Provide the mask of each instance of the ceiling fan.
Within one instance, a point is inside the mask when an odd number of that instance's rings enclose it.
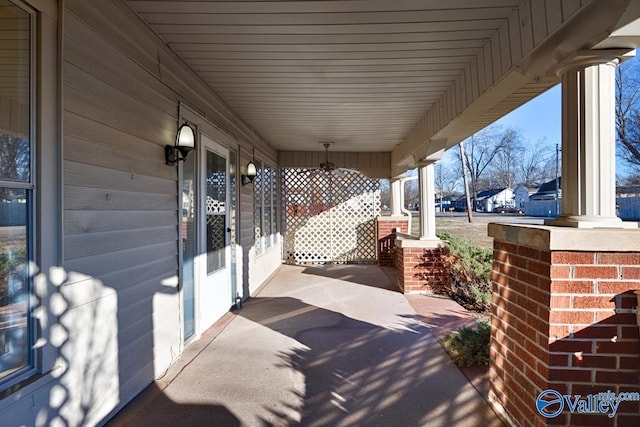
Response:
[[[319,142],[324,145],[325,151],[325,161],[321,163],[320,164],[319,168],[324,171],[326,172],[330,172],[334,170],[335,170],[335,165],[333,162],[329,162],[328,151],[329,147],[335,143],[333,142]]]

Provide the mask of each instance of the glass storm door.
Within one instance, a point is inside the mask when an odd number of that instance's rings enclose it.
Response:
[[[182,243],[183,247],[182,282],[183,324],[184,341],[192,337],[195,333],[195,314],[196,310],[195,303],[195,261],[197,250],[197,231],[196,227],[197,221],[197,198],[196,157],[194,152],[183,161],[182,186]]]
[[[227,149],[219,145],[206,135],[202,135],[201,178],[200,217],[202,226],[200,235],[201,239],[200,252],[200,284],[199,288],[200,324],[204,330],[229,310],[232,303],[232,293],[230,281],[230,242],[229,203],[229,176],[228,172],[229,160],[229,154]]]

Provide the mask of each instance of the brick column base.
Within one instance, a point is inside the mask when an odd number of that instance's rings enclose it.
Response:
[[[381,216],[376,219],[377,255],[378,265],[383,266],[395,266],[395,260],[393,255],[395,248],[396,231],[402,233],[408,233],[408,219],[404,216],[393,216],[387,217]]]
[[[635,313],[638,302],[633,290],[640,289],[640,230],[595,230],[490,224],[489,233],[494,239],[493,291],[490,378],[491,384],[490,399],[500,405],[516,425],[555,425],[578,426],[608,425],[619,427],[640,425],[640,402],[621,402],[615,417],[609,419],[608,414],[571,411],[565,400],[563,413],[551,418],[545,418],[536,410],[536,399],[543,390],[552,389],[575,400],[578,394],[582,399],[602,393],[640,392],[640,335]],[[548,409],[561,408],[558,404]]]
[[[405,237],[401,237],[396,240],[396,264],[398,271],[398,286],[403,293],[433,293],[439,287],[446,286],[449,282],[449,275],[448,264],[445,262],[442,241],[438,240],[426,241],[414,239],[408,239],[406,235]]]

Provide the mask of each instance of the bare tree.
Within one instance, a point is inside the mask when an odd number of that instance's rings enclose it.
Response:
[[[521,135],[514,128],[507,128],[502,134],[499,144],[499,148],[495,155],[494,159],[491,163],[489,174],[491,178],[490,182],[496,187],[505,188],[514,188],[518,183],[518,166],[522,160],[524,149],[523,141]]]
[[[461,161],[463,159],[462,152],[466,151],[466,159],[465,166],[468,170],[473,198],[475,200],[478,193],[483,187],[492,185],[494,183],[485,181],[483,186],[483,179],[499,153],[503,152],[507,146],[515,146],[520,138],[518,132],[510,128],[502,131],[497,127],[489,127],[473,135],[465,141],[467,149],[461,151],[458,156]]]
[[[465,154],[464,146],[464,142],[460,142],[459,147],[459,157],[461,161],[462,168],[463,174],[464,187],[466,199],[467,213],[468,217],[468,221],[470,224],[473,220],[472,215],[472,208],[470,202],[469,185],[468,185],[466,165],[467,163],[467,158]]]
[[[637,60],[633,59],[624,63],[617,68],[616,75],[616,128],[619,156],[629,163],[636,172],[640,172],[640,82],[639,71],[640,67]]]
[[[517,184],[522,184],[528,187],[535,187],[540,185],[555,178],[555,162],[556,162],[554,150],[543,139],[534,144],[527,144],[526,148],[521,153],[519,159],[516,164],[516,180]]]
[[[453,193],[461,178],[461,174],[452,167],[448,167],[439,162],[435,166],[435,187],[440,199],[440,205],[442,209],[442,201],[443,197],[449,196]]]

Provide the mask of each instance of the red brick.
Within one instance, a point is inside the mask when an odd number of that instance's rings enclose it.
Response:
[[[553,342],[549,346],[549,350],[552,352],[564,352],[568,353],[579,352],[591,353],[592,347],[592,341],[577,341],[568,339],[564,339]]]
[[[632,414],[628,415],[624,414],[618,414],[616,417],[617,423],[617,427],[637,427],[640,423],[640,415],[636,414]],[[623,402],[620,406],[627,403]]]
[[[536,421],[536,427],[545,427],[548,425],[557,425],[564,426],[568,425],[569,414],[565,413],[561,413],[561,414],[553,418],[541,420],[539,417]],[[566,393],[560,391],[561,393],[566,394]]]
[[[595,285],[593,281],[579,280],[581,281],[573,281],[553,280],[551,284],[551,292],[554,293],[594,293]]]
[[[549,304],[550,300],[550,296],[549,292],[546,292],[533,287],[529,287],[527,290],[527,296],[538,303],[542,304],[546,306]]]
[[[549,376],[549,380],[552,381],[580,382],[590,382],[592,377],[592,371],[589,369],[550,369]]]
[[[573,300],[573,308],[579,309],[586,308],[613,309],[615,309],[615,299],[610,297],[599,297],[587,296],[583,297],[579,296],[575,296]]]
[[[572,384],[571,394],[575,395],[579,394],[585,396],[591,394],[596,394],[601,392],[605,392],[608,390],[600,385],[593,383],[589,384]],[[610,390],[614,391],[613,388]]]
[[[561,265],[552,265],[550,269],[550,277],[553,279],[566,279],[571,278],[571,269],[569,266]]]
[[[554,264],[595,264],[595,254],[590,252],[551,252],[551,262]]]
[[[570,424],[568,425],[574,426],[589,427],[593,426],[600,427],[606,427],[614,425],[615,420],[609,419],[606,415],[598,414],[591,415],[574,413],[570,415]]]
[[[539,304],[536,302],[526,297],[519,294],[517,294],[516,300],[516,304],[520,307],[527,311],[528,313],[532,313],[537,316],[537,311]]]
[[[640,355],[636,356],[620,356],[619,361],[619,368],[622,369],[639,369],[640,367]]]
[[[582,327],[574,326],[573,338],[577,339],[610,339],[616,337],[618,333],[617,327],[610,325],[591,325]]]
[[[636,355],[640,353],[640,343],[636,341],[626,342],[628,341],[616,342],[612,342],[608,341],[606,342],[596,342],[596,352],[599,354],[615,354],[617,353],[621,355]]]
[[[550,299],[550,308],[572,308],[571,303],[571,297],[569,296],[561,296],[553,295]]]
[[[569,366],[569,361],[570,355],[566,354],[552,353],[550,354],[549,355],[549,366],[554,367],[565,367]]]
[[[634,385],[638,383],[638,372],[612,371],[596,371],[596,383],[615,384],[619,385],[626,384],[634,384]]]
[[[621,334],[620,338],[623,339],[637,339],[636,340],[640,338],[640,327],[636,326],[622,326],[621,329]]]
[[[524,283],[529,285],[536,286],[538,285],[538,282],[539,276],[533,274],[525,270],[517,270],[516,279]]]
[[[631,313],[618,313],[614,315],[602,320],[598,320],[600,324],[605,324],[626,325],[631,325],[636,324],[636,315]]]
[[[567,338],[569,334],[569,330],[568,326],[564,325],[551,325],[549,328],[549,336],[550,338],[559,339]]]
[[[597,259],[599,264],[607,264],[630,265],[636,265],[640,264],[640,253],[599,253]]]
[[[615,369],[617,366],[617,360],[615,356],[598,356],[574,354],[572,357],[572,367],[590,368]]]
[[[614,266],[599,266],[589,265],[585,266],[579,265],[574,267],[574,277],[578,279],[582,278],[601,279],[618,279],[618,268]]]
[[[528,287],[528,285],[524,283],[513,278],[509,278],[508,283],[508,287],[513,290],[523,295],[526,295],[526,291]]]
[[[525,347],[527,351],[528,352],[534,357],[538,360],[546,361],[548,356],[548,350],[543,348],[542,348],[532,341],[526,341],[525,343]]]
[[[555,390],[562,394],[569,394],[568,385],[566,382],[559,382],[557,383],[551,382],[548,384],[548,388]]]
[[[526,258],[532,259],[535,260],[540,260],[541,252],[541,251],[536,249],[524,246],[519,246],[518,249],[518,254]]]
[[[526,320],[527,324],[528,324],[537,331],[541,332],[546,334],[549,329],[549,324],[550,324],[546,319],[542,319],[538,317],[528,316]]]
[[[510,253],[509,252],[494,250],[493,252],[493,256],[494,262],[497,261],[503,263],[508,263],[509,257],[510,257]]]
[[[544,263],[536,261],[530,260],[527,267],[529,271],[530,271],[536,274],[545,276],[549,276],[550,274],[551,265],[547,263]]]
[[[494,247],[495,247],[499,250],[516,254],[518,253],[518,246],[514,244],[496,240],[494,242]]]
[[[637,305],[638,300],[636,295],[629,293],[630,294],[622,295],[617,295],[616,298],[617,298],[619,302],[617,304],[618,307],[624,309],[632,309],[636,307]]]
[[[622,270],[622,276],[623,280],[640,280],[640,267],[635,266],[637,267],[623,267]],[[640,284],[637,285],[640,286]]]
[[[596,322],[600,323],[605,322],[609,320],[608,324],[609,323],[611,322],[610,319],[616,317],[617,315],[614,309],[612,309],[608,311],[597,311],[596,314]]]
[[[561,324],[589,324],[594,323],[594,312],[576,311],[551,311],[549,319],[550,323]]]
[[[636,420],[640,420],[640,402],[636,401],[623,401],[625,402],[621,402],[618,413],[636,414]],[[625,387],[623,386],[620,388],[622,389]],[[638,423],[636,426],[637,427]]]

